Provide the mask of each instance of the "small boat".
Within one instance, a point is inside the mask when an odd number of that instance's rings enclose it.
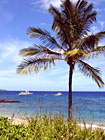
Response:
[[[45,94],[45,96],[48,96],[48,94]]]
[[[61,96],[63,94],[59,92],[60,93],[55,94],[55,96]]]
[[[34,93],[31,93],[26,90],[25,92],[20,92],[19,95],[30,95]]]

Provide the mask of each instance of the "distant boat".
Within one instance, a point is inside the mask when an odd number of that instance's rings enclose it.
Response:
[[[19,95],[30,95],[34,93],[31,93],[26,90],[25,92],[20,92]]]
[[[59,92],[60,93],[55,94],[55,96],[61,96],[63,94]]]
[[[48,94],[45,94],[45,96],[48,96]]]

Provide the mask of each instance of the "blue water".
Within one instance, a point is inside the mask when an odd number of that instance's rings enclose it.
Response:
[[[13,114],[18,118],[23,118],[26,116],[30,117],[37,114],[37,112],[41,112],[42,114],[45,112],[48,114],[56,114],[60,112],[64,115],[65,118],[67,118],[68,114],[68,92],[61,91],[62,95],[63,96],[53,96],[58,92],[52,91],[31,91],[34,93],[31,95],[27,95],[19,96],[19,92],[21,91],[0,91],[0,100],[4,99],[7,100],[16,100],[22,102],[20,103],[0,103],[0,116],[12,116]],[[105,92],[73,92],[73,117],[75,117],[75,114],[78,120],[83,120],[83,119],[88,122],[96,123],[100,123],[105,124]],[[48,96],[45,96],[45,94],[48,94]]]

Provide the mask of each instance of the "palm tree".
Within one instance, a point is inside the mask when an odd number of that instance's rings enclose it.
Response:
[[[96,15],[97,15],[96,11],[93,11],[93,4],[88,2],[84,0],[78,0],[76,4],[72,3],[72,1],[68,0],[63,0],[61,6],[60,5],[61,11],[55,8],[51,5],[50,6],[49,11],[53,18],[52,30],[56,33],[56,38],[51,36],[51,35],[48,31],[40,29],[40,28],[29,27],[28,32],[29,37],[34,38],[38,38],[41,40],[41,44],[39,45],[34,44],[32,47],[25,48],[20,50],[20,55],[27,58],[18,66],[17,71],[17,73],[24,74],[30,73],[33,72],[38,72],[43,68],[45,70],[52,65],[54,65],[56,60],[62,60],[66,61],[69,66],[70,70],[69,71],[69,86],[68,115],[68,119],[72,121],[72,81],[73,71],[76,63],[77,63],[79,70],[85,75],[91,77],[97,83],[99,87],[103,87],[104,83],[100,76],[100,70],[95,68],[94,68],[85,62],[84,62],[87,58],[91,58],[96,57],[101,54],[102,54],[105,49],[105,46],[99,46],[98,44],[100,40],[104,37],[105,37],[105,31],[100,31],[100,32],[89,35],[90,29],[90,25],[94,22],[96,21]]]

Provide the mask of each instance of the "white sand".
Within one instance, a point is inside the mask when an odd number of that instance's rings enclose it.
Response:
[[[103,129],[105,132],[105,127],[103,126],[101,126],[93,124],[86,124],[86,128],[90,128],[92,126],[93,131],[94,130],[99,129]],[[78,125],[82,127],[80,128],[84,128],[84,124],[79,124]]]
[[[21,119],[8,117],[9,122],[10,122],[15,125],[18,124],[23,124],[27,125],[28,123],[29,122],[25,119]]]

